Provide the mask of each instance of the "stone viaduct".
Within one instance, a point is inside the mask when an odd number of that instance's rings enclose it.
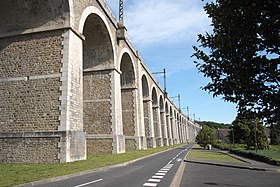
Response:
[[[103,0],[8,0],[0,2],[0,162],[31,163],[60,163],[86,159],[86,152],[122,153],[127,150],[151,148],[193,141],[200,127],[189,120],[174,104],[163,91],[141,58],[138,52],[126,36],[126,29],[119,24]]]

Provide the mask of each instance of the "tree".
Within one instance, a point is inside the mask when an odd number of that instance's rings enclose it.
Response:
[[[196,142],[200,145],[205,149],[208,144],[212,144],[212,143],[214,139],[214,133],[212,129],[213,128],[208,127],[207,125],[203,125],[201,130],[199,132],[196,138]]]
[[[249,136],[246,142],[247,146],[250,147],[255,147],[255,143],[257,143],[257,148],[260,149],[267,149],[269,146],[269,144],[267,136],[265,130],[265,128],[261,123],[257,122],[256,121],[257,125],[255,123],[251,123],[251,128]],[[255,135],[256,137],[257,142],[255,142]]]
[[[248,120],[244,119],[241,118],[240,115],[232,122],[232,127],[230,131],[229,132],[229,138],[232,143],[234,137],[234,143],[241,144],[245,144],[247,139],[248,139],[250,133],[250,129],[248,125]]]
[[[228,129],[230,126],[230,124],[219,123],[210,121],[197,121],[195,122],[201,125],[206,125],[211,128],[216,129],[220,128],[223,129]]]
[[[257,148],[260,149],[267,149],[269,145],[268,139],[266,133],[265,128],[262,123],[258,120],[256,120],[252,114],[245,112],[247,113],[238,113],[237,117],[236,118],[232,123],[232,128],[229,134],[229,137],[232,142],[233,135],[234,133],[234,139],[235,143],[246,144],[248,148],[253,147],[255,147],[256,142],[258,144]]]
[[[280,145],[280,126],[279,124],[277,125],[272,125],[271,130],[270,136],[271,140],[271,144],[276,145]]]
[[[203,89],[212,93],[214,97],[220,95],[226,101],[236,103],[239,111],[252,111],[256,113],[258,119],[265,119],[269,123],[279,126],[280,116],[280,64],[279,60],[280,50],[280,0],[244,0],[240,1],[230,0],[215,0],[217,1],[205,4],[204,9],[212,20],[213,33],[199,34],[198,37],[199,47],[193,46],[195,51],[193,55],[200,61],[195,61],[198,70],[211,80]]]

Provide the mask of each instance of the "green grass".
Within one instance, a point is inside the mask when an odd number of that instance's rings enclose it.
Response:
[[[190,151],[187,157],[188,158],[190,159],[194,159],[206,161],[212,161],[229,162],[238,162],[240,163],[243,162],[239,160],[225,154],[217,152],[209,151],[197,151],[191,150],[193,151]]]
[[[0,186],[8,186],[20,184],[49,178],[54,177],[75,173],[83,171],[92,170],[103,167],[122,163],[152,154],[172,148],[178,147],[182,145],[173,145],[173,146],[153,148],[154,149],[140,150],[130,151],[126,153],[113,155],[111,154],[88,154],[87,160],[61,164],[6,164],[0,163]]]
[[[269,149],[263,150],[258,150],[256,153],[256,151],[252,149],[248,149],[248,148],[246,145],[242,144],[237,144],[231,145],[233,144],[227,144],[223,142],[217,142],[213,145],[216,147],[220,149],[227,150],[235,154],[260,161],[280,166],[280,146],[278,145],[271,145],[270,144]]]

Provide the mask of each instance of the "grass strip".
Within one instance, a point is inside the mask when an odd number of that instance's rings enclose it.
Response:
[[[237,162],[241,163],[243,162],[239,160],[225,154],[218,152],[209,151],[203,150],[194,150],[190,151],[187,157],[187,158],[192,159],[207,161],[211,161],[228,162]]]
[[[234,154],[256,160],[270,164],[276,165],[280,166],[280,146],[278,145],[271,145],[270,144],[269,149],[263,150],[259,150],[256,152],[255,150],[251,150],[246,147],[246,145],[242,144],[237,144],[231,145],[233,144],[227,144],[223,142],[217,142],[213,145],[216,147],[220,149],[227,150]]]
[[[181,144],[177,145],[169,146],[162,147],[152,148],[144,150],[139,150],[129,151],[125,153],[121,154],[87,154],[87,160],[68,163],[60,164],[6,164],[0,163],[0,186],[9,186],[21,184],[45,179],[84,171],[91,170],[122,163],[146,156],[169,149],[178,147],[183,145]]]

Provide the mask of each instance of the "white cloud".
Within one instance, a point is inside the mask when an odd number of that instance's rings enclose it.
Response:
[[[128,33],[133,41],[138,46],[153,44],[164,42],[175,42],[175,43],[184,41],[195,40],[198,33],[204,32],[209,25],[210,21],[207,16],[203,11],[202,4],[200,0],[192,0],[194,1],[186,0],[143,0],[139,1],[133,1],[126,6],[125,13],[125,23],[128,29]]]

